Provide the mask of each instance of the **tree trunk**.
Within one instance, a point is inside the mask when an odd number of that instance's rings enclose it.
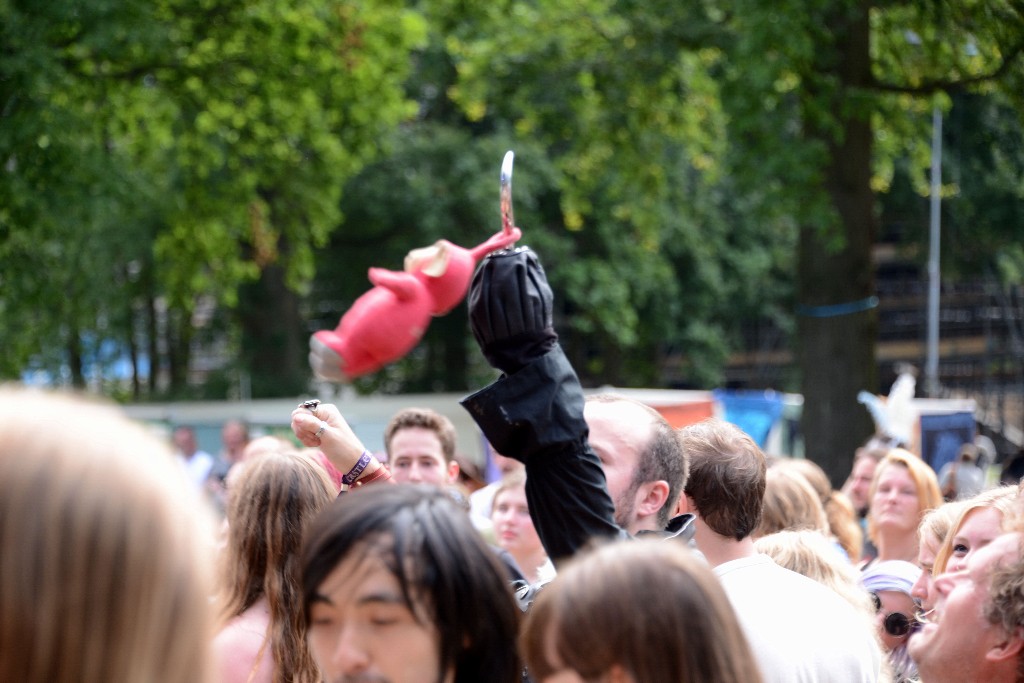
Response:
[[[158,386],[158,378],[161,362],[158,337],[159,331],[157,319],[156,300],[152,288],[146,293],[145,304],[145,322],[147,330],[147,339],[149,359],[149,374],[147,380],[148,395],[152,399],[156,394]]]
[[[265,267],[259,280],[240,289],[239,315],[242,333],[242,366],[250,374],[252,398],[295,396],[308,392],[312,375],[308,365],[308,335],[300,315],[298,296],[286,286],[283,269],[277,263]]]
[[[68,364],[72,383],[72,387],[79,390],[84,389],[86,385],[84,375],[84,371],[80,335],[77,326],[73,325],[68,335],[67,340]]]
[[[868,83],[870,70],[868,11],[864,7],[859,15],[837,24],[847,23],[846,29],[832,32],[837,37],[836,62],[829,66],[842,85],[835,110],[842,126],[841,140],[823,136],[829,147],[825,170],[826,189],[839,221],[838,230],[844,242],[839,250],[829,246],[829,233],[816,226],[802,227],[798,251],[798,328],[797,353],[804,399],[802,428],[807,456],[825,469],[834,485],[840,485],[849,472],[855,449],[874,431],[869,413],[855,398],[860,390],[877,391],[876,347],[878,323],[877,308],[870,306],[875,290],[872,248],[877,230],[874,196],[871,189],[872,128],[866,106],[857,111],[850,103],[851,90]]]

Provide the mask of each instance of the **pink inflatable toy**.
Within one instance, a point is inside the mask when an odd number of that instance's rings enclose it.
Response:
[[[518,227],[507,231],[503,230],[473,249],[465,249],[442,239],[430,247],[411,251],[405,259],[405,271],[394,271],[378,268],[369,268],[368,277],[374,287],[356,300],[334,330],[322,330],[311,336],[309,360],[312,368],[320,378],[336,381],[347,381],[375,371],[407,354],[420,341],[428,326],[431,317],[443,315],[455,307],[466,295],[476,264],[489,253],[512,245],[522,236]]]

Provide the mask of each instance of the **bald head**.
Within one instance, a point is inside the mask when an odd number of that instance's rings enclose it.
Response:
[[[615,506],[616,523],[631,533],[646,530],[661,530],[666,526],[686,480],[688,465],[674,430],[658,412],[644,404],[618,395],[598,394],[587,398],[584,415],[590,431],[589,441],[600,460],[606,477],[609,494]]]

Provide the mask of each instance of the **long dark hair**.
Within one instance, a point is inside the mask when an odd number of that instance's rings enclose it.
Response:
[[[229,524],[228,541],[223,558],[221,578],[221,618],[224,623],[241,614],[263,596],[267,599],[271,618],[268,638],[275,665],[274,680],[292,683],[317,683],[321,678],[306,641],[307,624],[302,610],[298,566],[302,530],[336,495],[326,471],[308,455],[296,452],[266,453],[238,466],[242,468],[233,486],[227,512]]]
[[[411,614],[432,617],[440,642],[439,660],[442,673],[453,669],[456,683],[484,682],[513,683],[519,680],[521,669],[515,647],[519,615],[504,570],[467,517],[442,490],[427,485],[373,485],[341,496],[318,516],[306,535],[302,556],[303,600],[308,621],[310,607],[321,584],[340,563],[352,556],[374,554],[387,566],[401,587],[403,597]]]

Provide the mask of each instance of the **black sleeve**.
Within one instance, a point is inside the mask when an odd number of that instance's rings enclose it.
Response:
[[[613,503],[608,494],[603,470],[587,439],[588,429],[583,417],[584,398],[576,373],[556,343],[548,353],[514,373],[506,376],[462,401],[493,447],[502,454],[525,462],[527,474],[526,495],[537,532],[549,556],[555,564],[570,557],[594,537],[622,537],[627,534],[615,524]]]

